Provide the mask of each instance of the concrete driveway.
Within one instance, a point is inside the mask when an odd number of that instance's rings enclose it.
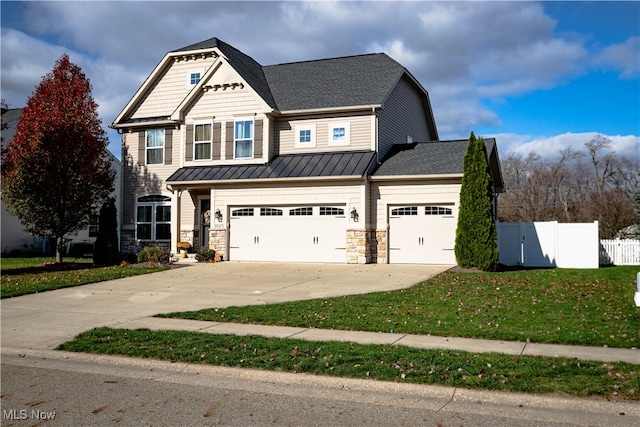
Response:
[[[15,347],[50,349],[86,330],[102,326],[113,326],[161,313],[238,305],[249,305],[367,293],[405,288],[447,270],[452,266],[416,265],[365,265],[254,263],[225,262],[216,264],[196,264],[175,268],[168,271],[1,300],[1,347]]]

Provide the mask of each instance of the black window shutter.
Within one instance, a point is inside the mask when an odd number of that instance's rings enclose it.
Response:
[[[192,125],[187,125],[186,130],[185,156],[185,161],[192,161],[193,159],[193,139],[194,125],[190,124]]]
[[[221,160],[221,122],[213,122],[212,144],[213,144],[212,150],[213,160]]]
[[[233,159],[234,152],[233,148],[234,138],[234,122],[233,121],[229,122],[226,122],[226,126],[225,147],[225,159]]]
[[[144,130],[139,132],[138,137],[139,135],[138,160],[138,165],[143,166],[146,164],[146,133]]]
[[[254,127],[254,137],[253,158],[262,158],[263,129],[263,120],[255,120]]]
[[[171,129],[166,129],[165,132],[165,138],[164,145],[165,143],[164,154],[164,164],[167,165],[171,165],[172,163],[172,146],[173,130]]]

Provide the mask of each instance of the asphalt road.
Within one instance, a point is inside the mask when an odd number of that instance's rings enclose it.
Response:
[[[214,426],[223,425],[246,426],[349,426],[361,425],[394,426],[623,426],[640,425],[640,407],[635,403],[615,402],[457,389],[445,387],[415,385],[208,366],[41,350],[5,349],[2,354],[2,426]]]

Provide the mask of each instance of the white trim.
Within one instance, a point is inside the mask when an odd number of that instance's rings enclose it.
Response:
[[[154,128],[145,130],[145,140],[144,163],[146,166],[165,165],[165,156],[166,134],[166,130],[163,128]],[[146,144],[148,144],[148,132],[155,132],[160,130],[162,133],[162,145],[158,147],[154,146],[155,147],[150,147]],[[158,163],[148,163],[148,158],[147,154],[149,150],[160,150],[162,154],[161,161]]]
[[[328,126],[328,146],[350,146],[350,122],[331,122]],[[334,131],[338,129],[343,129],[344,133],[340,135],[339,139],[334,139]]]
[[[464,174],[460,173],[454,174],[436,174],[414,175],[399,175],[377,176],[371,176],[368,178],[372,181],[396,181],[419,180],[427,180],[443,179],[462,178]]]
[[[233,160],[240,159],[238,160],[250,159],[254,159],[255,129],[255,120],[254,115],[250,116],[244,116],[247,118],[241,119],[243,118],[234,119],[233,134]],[[236,124],[239,122],[251,122],[251,143],[250,156],[241,157],[237,157],[236,146],[238,139],[236,136]],[[240,139],[246,141],[248,138],[242,138]]]
[[[192,158],[194,162],[208,161],[212,161],[213,149],[213,120],[210,119],[206,120],[197,120],[193,122],[193,149]],[[196,159],[196,144],[203,145],[207,143],[207,141],[200,141],[196,142],[196,127],[199,125],[207,125],[207,124],[211,126],[210,134],[210,138],[208,142],[210,145],[209,156],[208,158]]]
[[[295,148],[316,148],[316,124],[295,124]],[[306,142],[300,142],[300,133],[303,131],[310,131],[310,141]]]

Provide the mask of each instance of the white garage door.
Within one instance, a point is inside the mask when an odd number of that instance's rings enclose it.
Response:
[[[455,214],[453,205],[416,205],[412,206],[390,207],[389,226],[389,263],[442,264],[456,264],[454,249],[457,220]]]
[[[274,206],[272,207],[242,207],[232,208],[230,218],[230,260],[255,261],[323,262],[346,263],[346,232],[347,220],[344,206],[298,206],[290,207]]]

